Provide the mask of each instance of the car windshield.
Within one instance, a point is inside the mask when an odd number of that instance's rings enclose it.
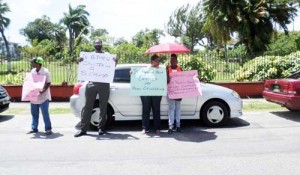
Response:
[[[300,71],[297,71],[292,74],[286,77],[286,78],[295,79],[300,79]]]

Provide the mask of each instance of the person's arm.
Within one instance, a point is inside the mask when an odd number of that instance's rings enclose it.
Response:
[[[113,59],[115,62],[115,67],[117,65],[118,61],[118,60],[115,56]]]
[[[167,83],[171,82],[170,81],[169,73],[168,70],[168,66],[166,66],[166,71],[167,79]]]
[[[40,90],[40,93],[43,93],[50,87],[51,83],[49,82],[50,83],[45,83],[45,84],[42,90]]]
[[[79,57],[76,61],[77,64],[80,64],[78,63],[84,60],[82,57]]]

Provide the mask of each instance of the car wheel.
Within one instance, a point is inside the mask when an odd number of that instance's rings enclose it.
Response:
[[[217,101],[214,101],[207,103],[203,108],[201,112],[201,119],[204,123],[206,126],[213,127],[221,126],[225,124],[229,117],[228,109],[227,108],[224,104],[224,103]]]
[[[95,130],[99,129],[98,128],[99,122],[100,109],[99,106],[99,102],[95,102],[93,109],[92,115],[91,116],[90,125],[90,129]],[[108,105],[107,110],[107,117],[106,128],[107,130],[108,126],[112,124],[113,120],[112,111],[110,107]]]

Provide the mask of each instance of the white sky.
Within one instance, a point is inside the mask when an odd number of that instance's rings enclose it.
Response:
[[[109,33],[109,35],[118,38],[123,37],[128,40],[141,30],[144,30],[145,28],[152,29],[156,28],[164,30],[164,26],[168,21],[169,17],[175,9],[187,4],[195,5],[200,0],[4,0],[10,6],[11,12],[6,15],[11,19],[11,23],[6,32],[7,37],[9,37],[9,41],[25,44],[25,37],[19,34],[19,30],[25,27],[28,23],[33,21],[37,18],[39,18],[43,15],[47,15],[51,21],[56,23],[63,17],[63,13],[68,11],[68,5],[70,2],[73,9],[80,4],[86,5],[86,9],[90,14],[88,18],[91,24],[95,29],[100,28],[105,28]]]
[[[170,15],[178,8],[187,4],[195,5],[200,0],[3,0],[10,6],[11,12],[6,15],[11,19],[11,23],[6,31],[6,35],[11,42],[16,42],[22,45],[26,45],[25,37],[19,33],[20,29],[25,27],[28,23],[33,21],[37,18],[41,18],[43,14],[48,16],[52,22],[56,23],[63,17],[63,13],[68,11],[68,4],[70,3],[73,8],[80,4],[86,5],[86,9],[90,14],[88,18],[91,24],[95,29],[100,28],[104,28],[108,31],[110,36],[118,38],[123,37],[128,40],[141,30],[144,30],[145,28],[152,29],[156,28],[164,30]],[[300,30],[300,17],[298,16],[294,25],[294,30]],[[174,37],[168,37],[162,38],[162,42],[170,41],[174,41]],[[289,30],[293,29],[292,24]]]

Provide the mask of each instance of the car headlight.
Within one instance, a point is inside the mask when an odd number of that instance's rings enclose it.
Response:
[[[239,94],[235,91],[231,91],[233,92],[231,94],[236,98],[240,98]]]

